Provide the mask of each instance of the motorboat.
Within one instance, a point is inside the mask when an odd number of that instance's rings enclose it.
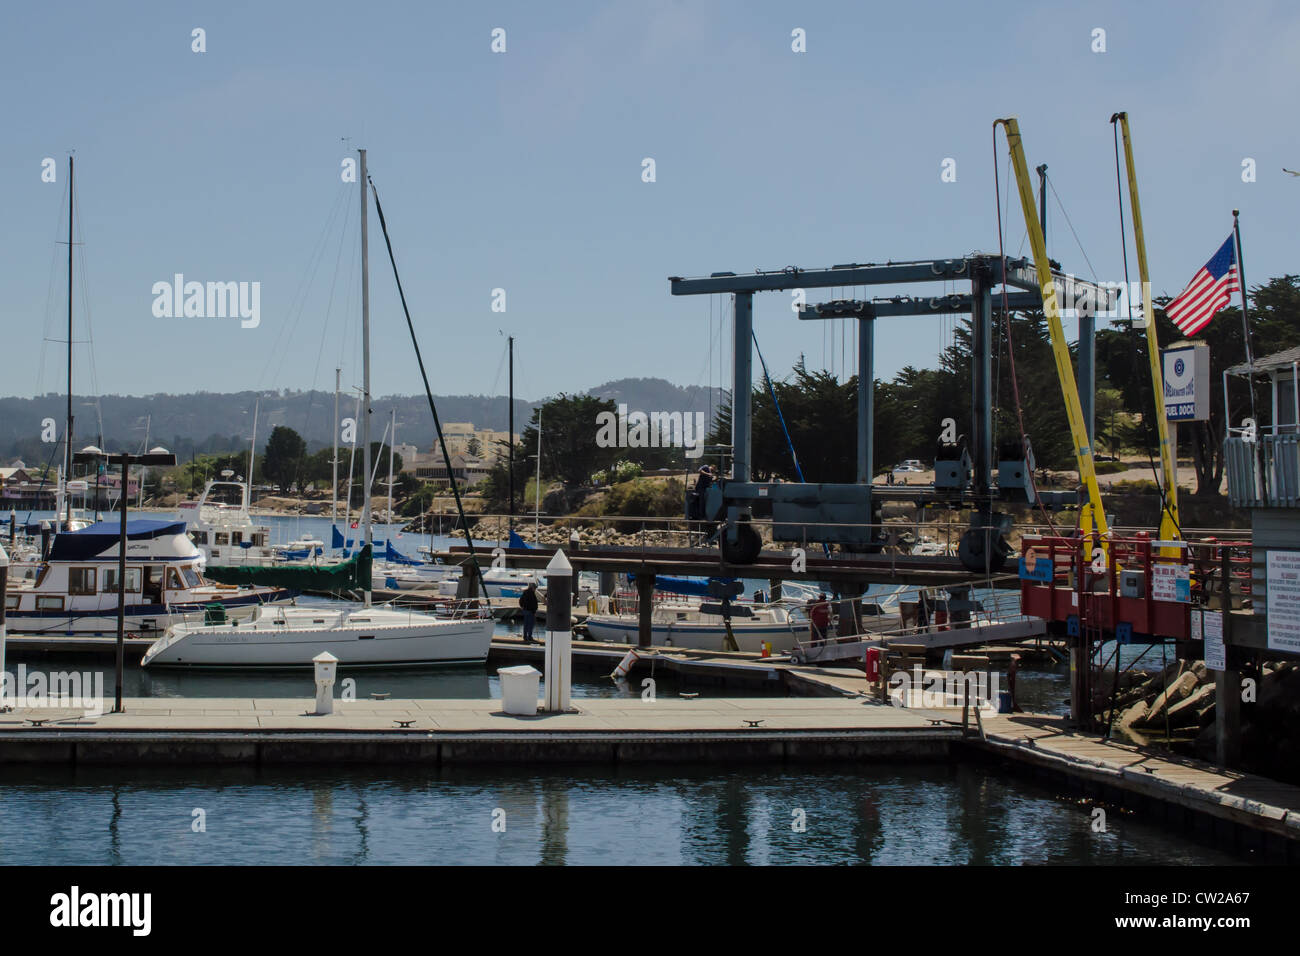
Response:
[[[270,527],[255,524],[250,514],[248,485],[243,482],[223,480],[208,480],[198,500],[181,502],[178,507],[180,517],[188,527],[191,538],[202,551],[208,564],[220,566],[269,565],[283,559],[269,543]]]
[[[211,583],[202,576],[203,557],[188,536],[184,522],[152,519],[130,519],[127,523],[127,547],[125,628],[134,635],[160,634],[170,623],[202,618],[205,607],[219,605],[229,617],[245,616],[260,605],[290,600],[294,592],[282,587],[241,587]],[[119,602],[118,585],[120,522],[104,521],[77,531],[63,531],[54,537],[50,550],[34,579],[17,581],[5,596],[8,629],[22,634],[102,635],[116,633]]]
[[[722,651],[727,649],[727,626],[717,605],[684,600],[658,602],[651,611],[652,644],[704,650]],[[789,651],[809,634],[808,618],[801,608],[784,604],[752,605],[734,604],[729,628],[740,652],[761,653],[766,643],[775,652]],[[603,597],[598,599],[597,611],[588,615],[585,625],[592,640],[633,644],[638,643],[639,619],[637,611]]]

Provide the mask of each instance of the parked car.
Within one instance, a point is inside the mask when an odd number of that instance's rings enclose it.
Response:
[[[921,472],[925,470],[921,462],[915,459],[908,459],[895,466],[893,470],[896,473]]]

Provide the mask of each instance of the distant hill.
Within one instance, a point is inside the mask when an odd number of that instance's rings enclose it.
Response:
[[[93,397],[74,396],[74,448],[101,441],[108,450],[142,447],[148,424],[149,446],[161,444],[184,459],[195,453],[227,451],[246,446],[251,438],[254,406],[260,403],[257,427],[259,448],[276,425],[287,425],[305,437],[311,450],[330,444],[334,396],[332,392],[286,390],[281,392],[192,393],[139,396],[105,395],[95,405]],[[48,461],[53,447],[40,441],[42,419],[53,417],[62,436],[66,396],[50,393],[36,398],[0,397],[0,465],[20,456],[29,466]],[[616,380],[582,392],[628,404],[629,410],[711,412],[725,392],[700,386],[680,387],[660,378]],[[429,448],[436,438],[425,396],[384,396],[374,400],[374,440],[379,441],[394,406],[397,411],[397,440]],[[441,422],[471,422],[480,427],[505,430],[508,422],[507,396],[434,396]],[[522,433],[538,403],[515,399],[515,430]],[[355,412],[355,398],[340,398],[340,418]]]

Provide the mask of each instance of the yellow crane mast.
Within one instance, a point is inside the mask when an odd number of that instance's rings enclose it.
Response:
[[[1161,514],[1160,541],[1174,541],[1180,538],[1180,522],[1178,510],[1176,471],[1176,449],[1171,439],[1169,426],[1164,411],[1164,388],[1157,332],[1150,294],[1150,280],[1129,124],[1126,112],[1118,112],[1111,117],[1111,123],[1119,123],[1123,141],[1142,294],[1143,316],[1147,336],[1149,361],[1153,385],[1154,412],[1158,430],[1164,489],[1164,507]]]
[[[1086,535],[1095,527],[1104,543],[1109,533],[1096,475],[1093,451],[1086,427],[1068,346],[1063,330],[1055,285],[1046,247],[1046,241],[1037,213],[1032,185],[1017,121],[1013,118],[995,120],[994,127],[1001,125],[1005,130],[1043,301],[1044,312],[1048,324],[1058,376],[1061,386],[1077,461],[1080,480],[1088,491],[1088,503],[1081,509],[1080,526]]]

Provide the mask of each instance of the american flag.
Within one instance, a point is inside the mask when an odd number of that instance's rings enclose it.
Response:
[[[1235,253],[1234,238],[1231,234],[1210,260],[1194,277],[1182,293],[1165,307],[1166,314],[1185,336],[1189,337],[1200,331],[1230,300],[1231,295],[1240,289]]]

